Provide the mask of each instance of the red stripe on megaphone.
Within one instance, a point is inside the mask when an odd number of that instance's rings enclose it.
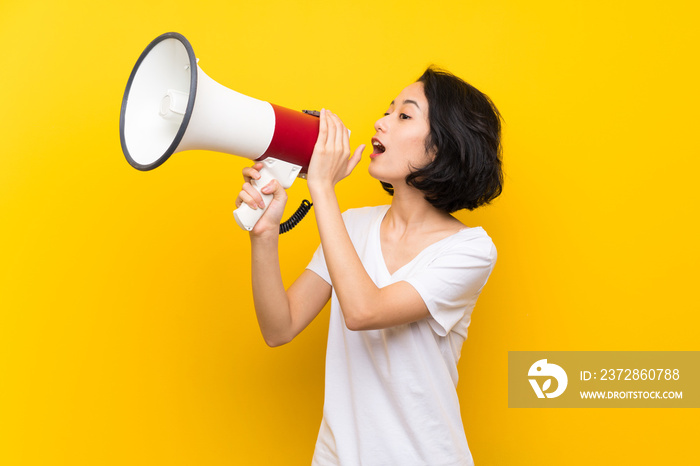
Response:
[[[283,107],[272,104],[275,116],[275,126],[273,136],[269,146],[263,155],[256,160],[262,160],[268,157],[272,157],[302,166],[301,173],[306,173],[319,132],[319,118]]]

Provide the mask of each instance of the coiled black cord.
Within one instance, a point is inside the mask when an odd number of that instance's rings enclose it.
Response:
[[[292,229],[306,216],[313,204],[307,200],[304,199],[299,207],[294,214],[291,215],[291,217],[280,225],[279,232],[281,234],[288,232]]]

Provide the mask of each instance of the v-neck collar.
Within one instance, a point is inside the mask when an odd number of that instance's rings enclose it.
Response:
[[[392,273],[389,270],[384,255],[381,242],[381,225],[391,205],[386,205],[376,218],[372,233],[371,233],[377,242],[377,246],[379,253],[381,265],[383,270],[389,278],[393,278],[399,274],[399,273],[417,261],[429,251],[441,244],[465,232],[471,232],[482,227],[465,227],[456,232],[429,245],[422,250],[408,262],[404,264]]]

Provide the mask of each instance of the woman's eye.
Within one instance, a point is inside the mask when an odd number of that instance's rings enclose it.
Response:
[[[382,115],[387,116],[389,115],[389,112],[386,112]]]
[[[400,115],[400,119],[410,119],[411,117],[404,113],[401,113]]]

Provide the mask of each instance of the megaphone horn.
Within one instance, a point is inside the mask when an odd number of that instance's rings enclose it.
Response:
[[[151,170],[161,165],[174,153],[190,150],[209,150],[231,154],[262,162],[261,179],[253,182],[258,191],[274,177],[285,189],[289,188],[297,176],[305,174],[318,136],[319,120],[313,115],[289,109],[247,96],[221,85],[206,75],[198,65],[192,46],[184,36],[178,33],[170,32],[159,36],[151,42],[141,54],[130,75],[122,101],[120,120],[120,136],[122,149],[127,160],[134,168],[144,171]],[[266,208],[254,210],[244,204],[233,213],[237,223],[246,230],[251,230],[265,211],[273,196],[261,194]]]

